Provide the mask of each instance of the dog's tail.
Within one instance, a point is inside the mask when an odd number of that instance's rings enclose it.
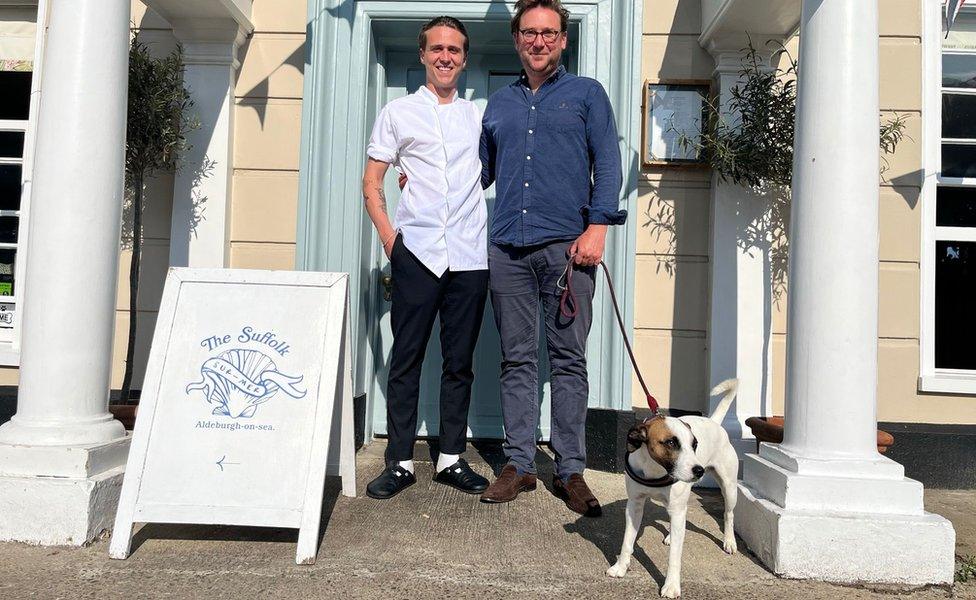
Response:
[[[714,422],[720,424],[722,423],[732,402],[736,395],[738,386],[738,379],[734,378],[730,378],[716,385],[710,392],[710,397],[721,394],[723,395],[721,400],[709,418]]]

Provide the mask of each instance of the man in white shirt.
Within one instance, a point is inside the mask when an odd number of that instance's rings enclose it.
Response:
[[[414,93],[386,104],[376,119],[367,150],[368,159],[363,179],[364,204],[391,263],[393,283],[391,314],[393,337],[387,393],[388,443],[385,470],[367,485],[367,496],[388,499],[416,481],[412,459],[416,430],[421,368],[434,319],[440,316],[443,371],[441,375],[439,453],[434,480],[468,493],[480,494],[489,483],[459,457],[465,449],[468,411],[473,374],[472,363],[487,293],[487,213],[482,189],[479,147],[482,118],[474,104],[458,96],[456,84],[465,66],[469,43],[463,23],[451,17],[437,17],[423,26],[419,38],[420,61],[426,67],[426,85]],[[392,225],[387,214],[383,180],[391,163],[407,177]]]

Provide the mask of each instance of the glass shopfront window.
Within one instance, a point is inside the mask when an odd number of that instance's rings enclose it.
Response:
[[[18,259],[22,257],[21,240],[24,228],[21,202],[25,177],[25,150],[30,122],[31,89],[36,30],[36,7],[24,4],[15,5],[0,6],[0,344],[15,342],[14,329],[16,325],[17,304],[20,297]]]
[[[941,93],[941,160],[936,197],[934,235],[929,238],[933,246],[935,290],[931,297],[934,302],[934,365],[936,369],[958,371],[976,371],[976,348],[972,345],[976,337],[976,312],[972,310],[976,283],[976,11],[961,12],[947,38],[943,32],[941,59],[942,70]]]

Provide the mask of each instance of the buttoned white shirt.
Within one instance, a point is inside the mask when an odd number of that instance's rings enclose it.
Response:
[[[481,184],[481,164],[479,152],[481,129],[481,115],[473,103],[456,95],[450,103],[440,104],[436,95],[423,85],[417,92],[391,101],[381,111],[376,120],[367,149],[368,156],[397,166],[407,177],[394,218],[394,225],[402,234],[403,244],[438,278],[448,271],[466,271],[487,269],[487,211]]]

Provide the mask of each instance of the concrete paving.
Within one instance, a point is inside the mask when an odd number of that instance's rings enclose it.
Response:
[[[588,471],[587,480],[605,506],[602,519],[579,518],[549,492],[553,462],[540,451],[539,464],[543,486],[507,505],[491,505],[431,481],[432,469],[426,445],[418,446],[417,484],[390,501],[340,497],[338,480],[329,479],[323,516],[326,525],[316,565],[295,566],[295,530],[201,526],[146,525],[136,530],[131,558],[125,561],[109,560],[107,538],[85,548],[47,548],[0,543],[0,599],[41,598],[284,598],[402,599],[603,598],[657,598],[667,561],[667,549],[662,543],[667,516],[662,507],[647,507],[644,532],[627,578],[616,580],[603,575],[620,547],[625,499],[623,475]],[[689,510],[682,585],[683,598],[829,599],[898,597],[919,600],[949,598],[976,599],[976,583],[914,589],[883,586],[841,586],[818,582],[781,580],[769,573],[746,551],[731,557],[722,553],[720,540],[721,496],[705,490],[695,495]],[[976,492],[926,490],[927,508],[949,518],[956,526],[959,555],[976,555]],[[359,492],[382,465],[383,443],[377,441],[359,453]],[[503,461],[497,445],[468,452],[474,468],[486,476]]]

